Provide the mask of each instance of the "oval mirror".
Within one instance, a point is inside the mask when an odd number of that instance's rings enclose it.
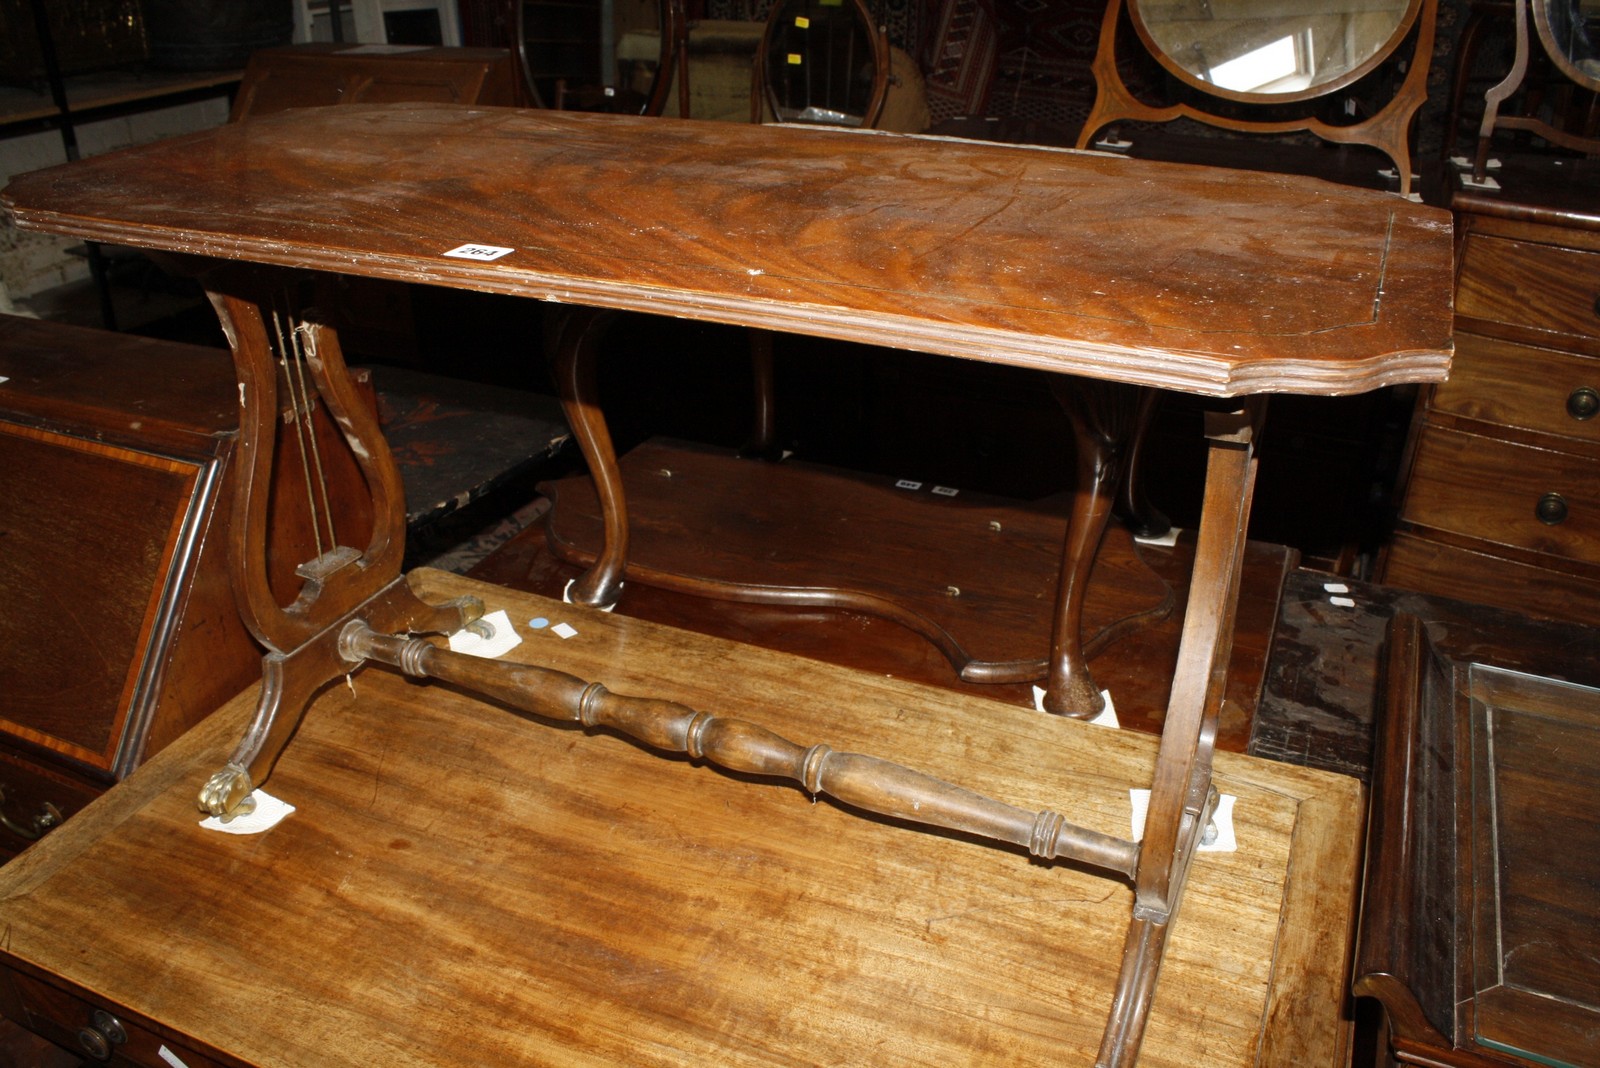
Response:
[[[1385,60],[1410,30],[1422,0],[1126,0],[1130,17],[1144,44],[1174,76],[1204,93],[1252,103],[1283,103],[1315,98],[1353,83]]]
[[[856,126],[872,126],[880,109],[887,76],[887,52],[879,48],[878,33],[862,0],[783,0],[771,10],[758,62],[762,63],[768,102],[777,121]]]
[[[1536,0],[1532,5],[1535,23],[1543,45],[1554,62],[1576,83],[1592,90],[1600,91],[1600,0]]]

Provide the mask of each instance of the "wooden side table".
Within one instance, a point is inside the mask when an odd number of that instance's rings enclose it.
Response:
[[[204,278],[235,347],[247,472],[233,515],[233,587],[247,623],[269,649],[258,708],[233,755],[200,791],[205,810],[232,817],[273,770],[316,692],[370,660],[445,681],[540,715],[611,727],[652,747],[703,757],[737,772],[791,778],[860,810],[1026,848],[1033,855],[1091,866],[1135,887],[1099,1063],[1128,1064],[1136,1058],[1187,875],[1217,802],[1211,771],[1255,471],[1254,438],[1265,392],[1348,392],[1443,377],[1450,359],[1448,216],[1397,198],[1287,177],[1179,167],[1075,153],[870,133],[434,106],[307,109],[21,177],[4,194],[18,224],[155,249],[188,264]],[[616,595],[627,573],[627,516],[607,429],[579,359],[606,310],[638,310],[1044,369],[1077,416],[1079,469],[1087,472],[1063,549],[1046,703],[1072,677],[1081,588],[1108,513],[1108,463],[1149,387],[1179,389],[1219,399],[1207,420],[1208,474],[1187,611],[1141,841],[1100,833],[1049,810],[1027,811],[893,762],[798,745],[750,723],[717,724],[674,702],[620,698],[559,671],[505,670],[418,637],[473,624],[483,604],[421,599],[402,579],[403,507],[398,476],[375,423],[353,401],[335,331],[291,297],[339,272],[502,293],[578,306],[560,333],[562,398],[606,508],[604,550],[571,599],[597,607]],[[264,581],[264,523],[279,361],[303,398],[315,393],[341,421],[370,488],[376,529],[365,547],[340,543],[304,564],[301,596],[285,606]]]

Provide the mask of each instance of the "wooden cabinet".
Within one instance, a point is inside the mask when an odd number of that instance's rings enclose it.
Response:
[[[480,48],[394,48],[387,46],[315,43],[260,50],[251,56],[232,113],[233,120],[264,115],[294,107],[413,101],[511,106],[522,102],[513,61],[508,50]]]
[[[238,390],[228,352],[0,315],[0,611],[0,859],[13,854],[81,807],[260,675],[261,649],[245,630],[234,601],[226,563],[230,466],[238,428]],[[331,487],[347,486],[356,469],[326,448]],[[294,495],[285,489],[273,504],[275,531],[294,521]],[[274,588],[287,603],[299,585],[286,564],[273,568]],[[355,534],[370,530],[370,509],[357,515],[347,508],[335,519]],[[285,560],[311,556],[284,533],[275,542]],[[332,447],[332,426],[318,417],[319,440]]]
[[[1600,168],[1592,161],[1508,160],[1498,177],[1500,191],[1457,190],[1453,203],[1457,216],[1456,356],[1450,380],[1423,393],[1413,436],[1398,531],[1385,553],[1381,578],[1388,584],[1585,623],[1600,624],[1600,263]]]
[[[1560,623],[1529,624],[1520,635],[1501,620],[1487,630],[1427,622],[1401,614],[1391,628],[1383,712],[1378,733],[1354,991],[1383,1005],[1392,1064],[1500,1068],[1595,1064],[1600,965],[1591,949],[1600,914],[1600,826],[1591,816],[1600,796],[1600,695],[1584,653],[1594,647],[1592,631]]]

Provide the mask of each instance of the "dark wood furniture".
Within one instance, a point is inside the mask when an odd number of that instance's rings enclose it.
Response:
[[[1211,772],[1254,472],[1253,435],[1262,405],[1230,398],[1268,391],[1342,392],[1442,377],[1449,363],[1449,228],[1444,213],[1391,197],[1289,178],[1183,168],[1091,155],[831,130],[433,106],[311,108],[21,177],[4,194],[19,225],[115,240],[194,260],[232,337],[241,386],[248,473],[234,512],[234,586],[247,622],[270,649],[256,710],[231,758],[200,790],[204,809],[235,816],[277,764],[314,694],[370,660],[452,683],[545,717],[607,726],[656,748],[689,753],[737,772],[794,779],[853,808],[1026,848],[1038,857],[1070,860],[1132,883],[1135,894],[1099,1061],[1122,1065],[1136,1058],[1177,907],[1216,801]],[[1208,420],[1210,462],[1190,598],[1140,842],[992,800],[900,764],[794,744],[749,723],[719,722],[669,701],[622,698],[559,671],[518,670],[443,649],[416,635],[463,628],[483,612],[480,601],[421,598],[399,575],[404,520],[397,477],[377,429],[352,402],[335,334],[310,313],[278,303],[285,278],[316,288],[318,270],[439,284],[581,305],[596,312],[569,316],[560,342],[564,403],[606,505],[606,544],[595,569],[576,584],[572,599],[599,606],[614,599],[627,570],[627,522],[605,425],[577,359],[605,310],[643,311],[901,347],[1086,376],[1070,390],[1089,455],[1139,407],[1141,386],[1183,389],[1223,400]],[[305,564],[302,595],[287,608],[268,595],[262,539],[277,361],[302,369],[351,438],[378,517],[365,549],[344,542]],[[1105,479],[1088,480],[1068,530],[1054,635],[1075,634],[1082,590],[1103,527]],[[1050,651],[1052,686],[1069,670],[1066,641]]]
[[[1355,992],[1380,999],[1388,1023],[1390,1052],[1399,1064],[1467,1066],[1595,1065],[1595,1034],[1600,1028],[1600,962],[1593,951],[1600,915],[1600,829],[1593,816],[1600,789],[1600,689],[1501,667],[1494,651],[1479,649],[1463,656],[1443,636],[1413,617],[1400,616],[1391,635],[1384,718],[1378,747]]]
[[[1600,163],[1508,158],[1498,173],[1499,192],[1457,189],[1452,203],[1458,218],[1457,359],[1450,381],[1422,392],[1397,531],[1383,558],[1379,578],[1387,584],[1589,624],[1600,623],[1600,484],[1594,476],[1600,453],[1600,198]]]
[[[1436,644],[1461,661],[1488,660],[1502,668],[1600,687],[1600,631],[1478,604],[1332,576],[1312,570],[1296,570],[1286,579],[1266,661],[1261,697],[1254,711],[1247,750],[1250,754],[1320,768],[1370,781],[1376,732],[1384,703],[1384,661],[1391,623],[1398,616],[1407,614],[1423,621]]]
[[[235,121],[298,107],[413,101],[514,107],[522,101],[513,58],[506,49],[445,47],[420,48],[330,43],[309,43],[255,51],[248,62],[230,117]]]
[[[458,691],[366,671],[320,695],[270,785],[297,810],[265,835],[237,837],[198,828],[192,790],[227,753],[254,710],[246,693],[0,874],[0,1007],[70,1046],[105,1011],[127,1034],[118,1063],[163,1068],[162,1045],[190,1068],[521,1065],[1088,1064],[1094,1057],[1117,966],[1129,895],[1082,869],[985,849],[965,835],[921,835],[793,790],[658,757],[621,739],[526,722]],[[528,665],[551,661],[615,687],[778,725],[795,737],[826,737],[851,750],[898,752],[923,769],[1024,804],[1070,803],[1077,817],[1111,835],[1128,832],[1128,787],[1147,780],[1157,740],[774,653],[421,570],[410,577],[429,601],[474,595],[509,613],[524,641],[507,658]],[[1189,1068],[1202,1049],[1208,1068],[1339,1068],[1346,1054],[1340,1017],[1361,829],[1361,791],[1352,779],[1222,753],[1216,784],[1236,797],[1241,851],[1199,857],[1187,887],[1186,922],[1174,934],[1139,1062],[1145,1068]],[[573,625],[573,639],[526,626],[535,617]]]
[[[7,316],[0,318],[0,595],[7,606],[0,619],[0,854],[10,856],[50,829],[259,676],[261,651],[241,621],[228,580],[225,535],[238,432],[238,390],[224,352]],[[292,568],[312,546],[304,543],[287,495],[280,492],[272,582],[279,591],[298,584]],[[371,522],[358,495],[344,495],[337,521],[353,534]],[[331,485],[345,489],[350,468],[330,453]],[[298,462],[283,467],[280,480],[299,478]],[[332,443],[332,428],[320,420],[319,433]]]
[[[1070,494],[1026,501],[922,482],[915,490],[895,478],[789,458],[780,463],[753,462],[728,450],[657,436],[630,449],[619,462],[630,509],[630,586],[614,610],[631,616],[1031,708],[1036,701],[1034,682],[964,681],[951,665],[1031,656],[1042,666],[1048,655],[1053,605],[1045,594],[1055,583],[1070,510]],[[1176,660],[1194,549],[1191,531],[1170,546],[1137,545],[1123,527],[1113,524],[1099,547],[1085,598],[1085,646],[1098,684],[1111,694],[1119,726],[1160,734],[1172,679],[1148,666]],[[591,565],[602,542],[603,519],[592,481],[581,472],[541,485],[552,506],[545,516],[470,570],[474,578],[556,598]],[[1224,702],[1215,740],[1219,750],[1245,750],[1284,578],[1298,560],[1292,549],[1253,541],[1246,545]],[[879,590],[916,614],[711,599],[682,589],[671,577],[687,573],[735,585],[757,574],[766,587],[802,588],[825,581],[840,587]],[[716,531],[711,547],[701,536]]]

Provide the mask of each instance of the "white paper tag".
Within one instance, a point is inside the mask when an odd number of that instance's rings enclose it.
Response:
[[[516,249],[478,244],[465,244],[441,254],[446,257],[467,259],[483,262],[493,261],[512,253]]]
[[[1117,729],[1121,727],[1116,713],[1113,700],[1109,690],[1104,690],[1100,692],[1104,700],[1104,705],[1101,712],[1091,719],[1085,721],[1092,724]],[[1045,711],[1043,703],[1046,691],[1043,687],[1033,686],[1034,707],[1038,711]]]
[[[497,658],[522,642],[504,609],[483,616],[483,620],[494,628],[494,635],[487,639],[467,629],[460,630],[450,635],[448,641],[452,651],[485,658]]]
[[[906,479],[900,479],[895,484],[896,488],[907,490],[917,490],[921,488],[922,482]]]
[[[1237,852],[1237,844],[1233,821],[1233,812],[1236,796],[1223,793],[1219,795],[1218,804],[1212,818],[1212,823],[1216,829],[1216,837],[1208,844],[1203,840],[1197,848],[1197,852]],[[1150,791],[1146,789],[1130,789],[1131,819],[1132,838],[1136,841],[1142,840],[1148,807]]]
[[[237,835],[248,835],[261,833],[275,826],[296,809],[292,806],[257,788],[250,796],[255,803],[253,811],[237,815],[225,823],[220,817],[210,816],[200,821],[200,826],[204,829]]]
[[[1180,529],[1172,525],[1166,533],[1157,537],[1141,537],[1136,535],[1134,539],[1137,544],[1170,547],[1175,546],[1180,533]]]
[[[189,1068],[189,1066],[176,1054],[163,1044],[158,1048],[158,1056],[164,1061],[175,1068]]]

